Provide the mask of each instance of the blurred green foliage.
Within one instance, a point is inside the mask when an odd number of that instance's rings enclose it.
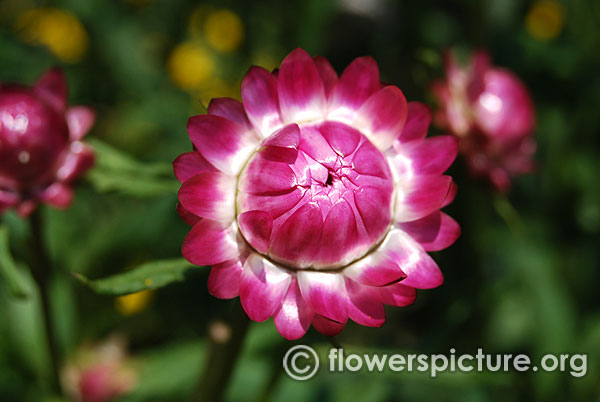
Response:
[[[415,305],[402,309],[388,308],[385,327],[375,330],[350,324],[338,339],[348,350],[411,353],[475,353],[478,347],[490,353],[527,353],[534,358],[546,353],[589,353],[588,375],[576,379],[565,373],[445,373],[434,379],[425,374],[321,373],[309,382],[296,382],[282,375],[281,356],[290,343],[280,338],[271,322],[253,325],[226,397],[230,400],[345,401],[579,401],[600,401],[600,302],[596,287],[600,282],[600,38],[600,0],[564,0],[550,17],[531,14],[539,2],[520,0],[452,0],[400,1],[384,0],[226,1],[198,2],[186,0],[4,0],[0,2],[0,80],[30,83],[51,65],[63,67],[70,82],[70,102],[94,106],[99,118],[89,140],[98,151],[98,164],[78,186],[74,205],[65,212],[43,209],[51,257],[59,271],[51,288],[61,352],[71,357],[84,341],[98,341],[114,333],[125,334],[141,378],[137,388],[122,401],[184,401],[195,387],[204,364],[207,324],[226,315],[237,300],[224,302],[211,297],[206,290],[207,269],[160,290],[143,311],[123,317],[115,308],[114,297],[98,295],[72,278],[71,271],[93,279],[118,274],[151,261],[179,258],[181,243],[188,229],[175,213],[177,184],[170,172],[170,161],[191,148],[186,132],[187,117],[203,112],[210,97],[239,95],[239,83],[251,63],[274,68],[291,49],[299,46],[328,58],[339,73],[354,57],[370,54],[378,61],[384,81],[399,85],[409,100],[429,101],[428,83],[442,74],[439,53],[447,47],[490,49],[495,63],[513,69],[531,88],[537,111],[537,173],[516,179],[509,200],[496,198],[485,184],[473,181],[459,161],[451,170],[460,190],[448,212],[461,223],[463,234],[454,246],[434,255],[445,275],[445,284],[436,290],[421,291]],[[0,401],[44,401],[48,368],[38,298],[26,271],[9,261],[5,229],[0,237],[0,262],[13,281],[3,280],[0,287]],[[243,24],[243,40],[237,49],[223,53],[210,44],[204,25],[207,14],[222,7],[234,11]],[[11,211],[0,218],[10,234],[10,248],[16,261],[28,261],[28,226]],[[81,24],[84,34],[61,19],[47,23],[40,38],[23,15],[40,7],[61,9]],[[302,341],[326,350],[328,342],[312,329]],[[182,57],[185,64],[177,63],[173,52],[183,43],[194,43]],[[206,74],[204,82],[182,82],[178,74]],[[29,294],[27,299],[14,298],[15,291]]]

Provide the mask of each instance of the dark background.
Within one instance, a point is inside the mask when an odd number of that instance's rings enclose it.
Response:
[[[77,282],[67,273],[78,272],[97,279],[150,260],[180,257],[180,245],[188,229],[175,212],[177,184],[172,176],[170,162],[191,147],[185,128],[188,117],[202,112],[210,97],[239,95],[239,84],[251,63],[275,68],[289,51],[298,46],[329,59],[339,73],[356,56],[371,55],[379,62],[383,81],[399,85],[408,99],[431,103],[428,84],[443,74],[439,52],[449,47],[489,50],[495,63],[515,71],[531,90],[536,106],[537,172],[516,179],[509,196],[497,196],[486,183],[470,179],[460,159],[450,170],[460,188],[455,202],[446,209],[461,225],[463,234],[451,248],[434,254],[446,278],[441,288],[420,292],[415,306],[387,309],[387,324],[376,330],[349,323],[338,341],[351,351],[410,353],[476,353],[478,347],[489,353],[527,353],[534,359],[545,353],[588,353],[588,375],[575,379],[568,373],[446,373],[433,380],[427,373],[321,373],[309,382],[295,382],[281,375],[281,352],[293,344],[279,337],[272,322],[253,324],[227,395],[229,400],[344,401],[600,401],[600,313],[598,296],[600,235],[600,1],[447,0],[397,1],[386,0],[220,1],[202,3],[182,0],[65,0],[57,1],[1,0],[0,5],[0,80],[33,83],[49,66],[62,66],[70,83],[70,103],[92,105],[99,117],[88,141],[98,149],[99,163],[79,185],[73,206],[65,212],[43,209],[52,260],[61,272],[52,287],[61,350],[72,357],[83,342],[97,342],[116,332],[128,338],[133,365],[139,372],[139,385],[124,401],[184,401],[195,386],[203,366],[207,328],[211,321],[227,315],[239,300],[223,301],[211,297],[206,290],[207,269],[186,281],[124,300],[97,295]],[[37,299],[17,300],[0,285],[0,401],[45,401],[46,360]],[[27,260],[27,225],[11,211],[0,218],[11,231],[11,247],[16,260]],[[312,330],[300,342],[327,349],[327,339]]]

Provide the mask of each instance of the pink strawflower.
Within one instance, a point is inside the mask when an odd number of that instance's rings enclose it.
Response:
[[[311,324],[322,334],[333,335],[341,331],[349,318],[362,325],[380,327],[385,321],[383,305],[406,306],[414,301],[417,288],[434,288],[444,281],[439,268],[427,252],[442,249],[453,243],[459,235],[459,224],[439,210],[453,200],[455,188],[451,177],[442,175],[456,157],[457,145],[452,135],[425,139],[431,117],[426,105],[407,102],[398,87],[381,85],[377,64],[371,57],[358,58],[338,77],[328,61],[320,57],[312,58],[302,49],[296,49],[285,58],[279,70],[273,73],[259,67],[252,67],[242,82],[242,103],[226,98],[212,99],[207,114],[189,118],[188,130],[195,151],[180,155],[174,162],[175,174],[183,184],[179,192],[179,211],[185,221],[194,225],[183,244],[182,253],[193,264],[213,266],[208,281],[209,292],[218,298],[240,297],[243,308],[251,319],[260,322],[272,317],[279,332],[287,339],[296,339],[304,335]]]
[[[533,102],[525,86],[517,76],[508,70],[492,66],[488,54],[480,51],[474,54],[465,66],[461,66],[451,53],[446,54],[446,79],[433,84],[432,89],[440,108],[436,111],[434,121],[439,127],[449,130],[459,138],[460,151],[466,158],[469,168],[474,175],[487,177],[498,190],[505,191],[510,188],[510,177],[529,172],[533,169],[532,157],[535,150],[535,143],[532,135],[535,125],[535,112]]]
[[[32,88],[13,84],[0,84],[0,212],[13,206],[23,216],[29,215],[41,201],[59,208],[67,208],[72,200],[73,192],[70,186],[71,182],[92,166],[94,161],[94,155],[91,149],[80,141],[93,125],[94,113],[91,109],[81,106],[67,107],[67,84],[63,74],[59,70],[53,69],[44,74]]]

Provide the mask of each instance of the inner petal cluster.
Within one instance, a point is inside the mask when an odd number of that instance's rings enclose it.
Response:
[[[363,256],[381,241],[392,221],[394,192],[393,178],[386,158],[361,132],[341,122],[327,121],[286,126],[264,142],[247,164],[238,181],[237,208],[237,220],[242,234],[252,248],[276,262],[292,269],[336,270],[347,265]]]

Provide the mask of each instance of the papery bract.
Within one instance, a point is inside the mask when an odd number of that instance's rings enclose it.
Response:
[[[59,208],[69,207],[73,196],[70,184],[94,164],[94,155],[91,149],[81,141],[93,124],[95,116],[91,109],[81,106],[67,107],[67,86],[65,78],[59,70],[53,69],[42,76],[35,86],[29,87],[12,84],[0,84],[0,212],[14,206],[21,215],[26,216],[34,210],[40,201]]]
[[[187,128],[195,150],[181,155],[174,162],[175,175],[181,182],[178,211],[184,220],[193,226],[183,245],[182,254],[193,264],[213,266],[208,281],[209,291],[218,298],[240,297],[242,305],[251,320],[262,321],[272,317],[278,330],[285,338],[296,339],[304,335],[311,324],[320,332],[331,336],[341,331],[349,319],[366,326],[381,326],[385,321],[383,305],[407,306],[415,300],[415,288],[432,288],[441,284],[443,279],[439,268],[427,252],[447,247],[455,241],[460,231],[458,224],[439,210],[453,200],[456,189],[451,178],[442,174],[457,156],[457,142],[450,136],[425,139],[431,118],[428,108],[420,103],[408,103],[398,87],[381,85],[376,62],[368,57],[357,58],[339,77],[328,62],[321,57],[311,58],[304,50],[296,49],[285,58],[280,68],[273,73],[259,67],[252,67],[242,82],[242,102],[224,98],[213,99],[206,114],[190,118]]]

